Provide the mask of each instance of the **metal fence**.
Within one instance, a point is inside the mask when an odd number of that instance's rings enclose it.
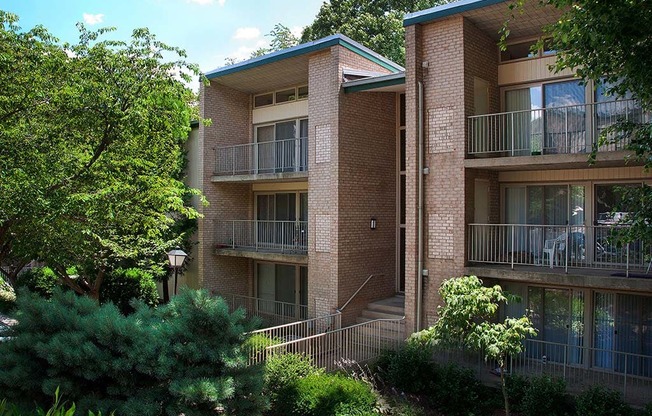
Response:
[[[215,175],[237,175],[294,172],[304,172],[308,170],[308,137],[256,143],[251,143],[222,147],[215,149]]]
[[[579,225],[553,226],[513,224],[469,224],[468,260],[472,262],[517,265],[536,265],[554,268],[590,268],[622,271],[627,275],[631,272],[649,272],[651,247],[642,241],[625,242],[618,236],[623,227],[606,225],[592,226]]]
[[[494,156],[515,156],[564,153],[581,153],[590,152],[604,130],[620,121],[642,122],[650,119],[650,114],[644,112],[638,101],[629,99],[578,105],[555,107],[472,116],[468,118],[468,154],[484,154]],[[602,146],[599,150],[621,150],[628,142],[618,142]]]
[[[290,353],[296,353],[303,354],[311,359],[315,365],[328,371],[333,371],[352,363],[365,363],[378,358],[385,350],[397,350],[403,345],[405,338],[405,328],[404,319],[379,319],[314,335],[292,340],[265,348],[265,354],[257,354],[258,360],[263,360],[271,354]]]
[[[562,344],[532,339],[525,340],[525,349],[520,355],[510,358],[507,370],[510,374],[526,376],[537,376],[544,375],[565,380],[569,393],[579,393],[593,386],[600,385],[621,393],[629,403],[641,405],[652,401],[652,356],[621,352],[609,349],[591,348],[580,345]],[[485,361],[482,354],[457,350],[436,351],[434,360],[441,363],[455,362],[474,369],[478,378],[485,382],[498,381],[497,363],[491,360]]]
[[[308,318],[308,309],[306,305],[301,305],[240,295],[216,293],[216,295],[222,297],[227,303],[230,312],[240,309],[244,310],[247,318],[257,317],[261,319],[263,326],[269,327],[297,322]]]
[[[218,221],[216,243],[218,248],[228,248],[255,251],[290,253],[306,253],[308,243],[308,221],[279,221],[257,220],[233,220],[231,221]]]

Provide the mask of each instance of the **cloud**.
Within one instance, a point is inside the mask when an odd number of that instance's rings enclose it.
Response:
[[[214,1],[216,0],[185,0],[189,3],[192,3],[200,5],[210,5],[216,2]],[[224,6],[226,1],[227,0],[217,0],[217,4],[220,6]]]
[[[291,33],[296,37],[299,38],[301,37],[303,31],[303,27],[301,26],[292,26],[294,27],[290,28]]]
[[[104,19],[104,14],[97,14],[83,13],[83,21],[89,25],[94,25],[100,23],[102,23]]]
[[[250,40],[259,38],[261,34],[260,29],[253,27],[242,27],[237,29],[232,39],[241,40]]]

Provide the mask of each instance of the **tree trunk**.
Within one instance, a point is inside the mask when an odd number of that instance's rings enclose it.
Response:
[[[92,298],[99,302],[99,293],[101,285],[105,276],[105,272],[104,270],[100,270],[97,275],[90,292],[88,296]]]
[[[501,384],[504,401],[505,411],[506,416],[510,416],[510,410],[507,390],[505,376],[505,364],[504,359],[500,364],[500,368]]]

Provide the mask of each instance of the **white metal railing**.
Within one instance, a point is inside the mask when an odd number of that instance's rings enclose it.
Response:
[[[627,277],[630,272],[649,272],[651,247],[641,241],[625,243],[618,239],[617,232],[620,226],[606,225],[591,226],[579,225],[556,226],[511,224],[469,224],[468,245],[468,262],[520,265],[538,265],[553,268],[586,268],[607,269],[623,271]]]
[[[230,221],[217,221],[216,244],[218,248],[228,248],[252,251],[261,251],[300,254],[307,252],[308,238],[308,226],[307,221],[279,221],[257,220],[234,220]]]
[[[244,309],[247,318],[257,317],[263,320],[263,325],[268,327],[301,321],[308,318],[308,309],[306,305],[302,305],[258,298],[233,294],[216,293],[216,295],[222,297],[227,304],[231,313],[238,309]]]
[[[650,119],[650,114],[644,111],[638,101],[629,99],[578,105],[564,106],[481,115],[468,117],[468,153],[476,155],[505,156],[515,156],[564,153],[581,153],[590,152],[603,130],[619,121],[643,122]],[[620,142],[603,146],[599,150],[622,150],[627,143]]]
[[[575,394],[592,386],[601,385],[620,392],[624,395],[628,402],[641,405],[652,401],[652,356],[622,352],[607,348],[592,348],[581,345],[581,338],[576,345],[550,342],[534,339],[525,340],[524,351],[520,354],[510,358],[507,370],[510,374],[526,376],[541,375],[564,379],[569,390]],[[477,370],[481,379],[490,376],[490,372],[498,367],[497,363],[483,360],[483,354],[471,353],[460,350],[436,351],[433,358],[439,362],[456,362]]]
[[[271,354],[284,353],[299,353],[311,358],[315,365],[328,371],[333,371],[339,368],[338,363],[349,362],[363,363],[378,358],[385,350],[396,350],[403,345],[405,338],[405,331],[404,318],[400,319],[380,319],[293,340],[268,347],[265,354],[258,354],[263,359]]]
[[[308,168],[308,137],[256,143],[251,143],[222,147],[215,149],[215,175],[238,175],[295,172],[306,172]]]

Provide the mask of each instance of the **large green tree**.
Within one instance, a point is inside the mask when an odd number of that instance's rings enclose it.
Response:
[[[393,61],[401,64],[405,62],[405,55],[403,19],[406,13],[422,10],[437,5],[448,3],[452,0],[333,0],[323,3],[315,19],[302,33],[301,42],[306,42],[315,40],[338,33],[345,35]]]
[[[182,145],[188,135],[191,120],[197,114],[192,105],[196,95],[184,84],[199,73],[197,67],[186,63],[183,51],[160,42],[146,29],[135,30],[129,42],[105,40],[109,28],[92,33],[81,24],[79,43],[61,44],[41,26],[22,32],[14,15],[0,12],[0,165],[0,263],[12,279],[25,262],[36,258],[48,264],[62,280],[78,293],[97,297],[104,275],[114,267],[156,257],[181,240],[184,236],[168,232],[176,220],[197,216],[197,212],[185,203],[191,191],[179,179],[183,161]],[[76,265],[79,276],[73,279],[65,270]]]

